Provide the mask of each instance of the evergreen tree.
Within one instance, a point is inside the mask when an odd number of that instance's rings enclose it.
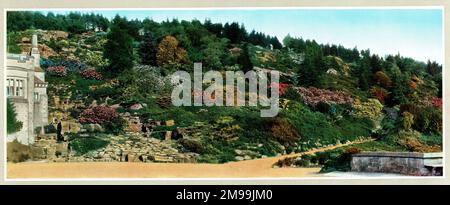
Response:
[[[144,36],[143,38],[143,42],[140,45],[139,50],[139,54],[141,59],[141,63],[147,65],[157,66],[156,58],[157,48],[158,45],[151,32],[147,32]]]
[[[270,39],[270,43],[273,47],[273,49],[280,49],[282,48],[282,44],[280,42],[277,37],[273,37]]]
[[[10,100],[11,99],[7,99],[7,133],[9,134],[14,133],[18,131],[22,128],[22,122],[18,121],[16,117],[17,115],[15,111],[14,107]]]
[[[124,25],[126,25],[126,20],[117,15],[114,19],[111,27],[111,31],[108,33],[107,38],[108,40],[105,46],[104,53],[104,57],[109,60],[110,63],[107,69],[113,75],[117,75],[123,72],[132,68],[134,63],[133,46],[133,39],[128,33]]]
[[[239,65],[241,66],[241,69],[244,73],[253,69],[253,65],[250,59],[248,47],[248,45],[249,44],[245,43],[241,52],[237,60]]]

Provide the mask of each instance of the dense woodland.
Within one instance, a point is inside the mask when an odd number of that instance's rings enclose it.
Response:
[[[208,21],[168,19],[162,22],[154,22],[150,17],[144,20],[128,19],[118,16],[111,20],[97,14],[70,13],[66,15],[44,14],[37,12],[7,12],[8,52],[19,53],[23,51],[20,46],[20,38],[38,30],[59,30],[69,33],[68,39],[53,39],[40,43],[45,44],[58,54],[42,61],[42,66],[48,73],[50,84],[56,85],[76,81],[76,86],[69,87],[73,99],[82,99],[88,104],[94,100],[110,105],[119,103],[121,107],[116,112],[126,112],[129,104],[144,103],[149,106],[134,113],[144,119],[176,120],[176,127],[163,127],[159,129],[177,129],[202,124],[191,137],[179,140],[178,145],[180,149],[199,153],[203,162],[223,162],[235,160],[234,149],[250,150],[261,155],[271,156],[278,154],[303,151],[313,148],[356,140],[362,137],[376,140],[352,146],[352,152],[369,150],[429,152],[442,150],[442,66],[435,62],[421,62],[398,54],[382,56],[356,48],[346,48],[340,45],[321,44],[311,39],[303,39],[300,34],[279,39],[259,31],[250,31],[238,22],[219,23]],[[251,70],[257,67],[278,70],[285,74],[281,79],[280,88],[282,110],[276,118],[268,119],[260,118],[257,107],[173,107],[166,100],[171,91],[167,76],[175,70],[192,71],[194,62],[203,62],[203,70]],[[322,154],[326,159],[315,163],[332,166],[348,152],[344,149],[335,154]],[[121,120],[110,122],[102,121],[104,127],[111,127],[114,134],[121,134]],[[74,47],[71,58],[63,51],[69,47]],[[83,116],[83,110],[73,111],[74,116]],[[97,90],[88,89],[93,85],[97,86]],[[199,111],[206,108],[207,114]]]

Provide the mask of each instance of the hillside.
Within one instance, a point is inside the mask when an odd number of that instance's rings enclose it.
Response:
[[[276,38],[257,31],[248,32],[240,23],[221,23],[169,20],[160,23],[150,20],[131,20],[118,16],[110,22],[99,16],[82,15],[74,13],[64,18],[60,16],[46,17],[48,21],[62,21],[56,25],[43,23],[32,25],[18,25],[9,27],[18,16],[8,16],[8,53],[28,52],[32,33],[37,33],[42,58],[41,67],[46,71],[46,79],[49,83],[49,119],[63,120],[65,134],[69,139],[73,151],[68,157],[68,161],[120,161],[124,153],[146,153],[132,158],[139,160],[178,162],[189,161],[215,163],[253,159],[307,151],[313,149],[371,138],[376,140],[357,146],[358,151],[373,150],[421,152],[442,151],[442,66],[434,62],[423,63],[399,55],[382,57],[365,50],[351,49],[338,45],[323,45],[311,40],[287,36],[282,43]],[[178,70],[192,72],[193,62],[202,62],[204,70],[230,71],[268,69],[281,71],[280,94],[280,112],[276,118],[260,118],[259,107],[208,107],[204,106],[174,107],[169,100],[172,89],[170,74]],[[72,25],[74,21],[66,20],[76,17],[82,26]],[[49,133],[54,132],[54,124],[45,129]],[[25,16],[39,14],[23,12]],[[131,160],[131,155],[127,155],[127,160]],[[330,161],[337,156],[329,156]],[[103,22],[96,25],[91,22]]]

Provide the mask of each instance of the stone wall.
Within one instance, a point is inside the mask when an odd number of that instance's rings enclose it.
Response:
[[[421,176],[438,175],[443,173],[435,170],[436,169],[442,169],[442,153],[420,153],[398,152],[364,152],[352,155],[351,166],[351,171],[364,172],[371,172],[394,173],[409,175]]]

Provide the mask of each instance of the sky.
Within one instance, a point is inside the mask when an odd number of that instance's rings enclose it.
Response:
[[[413,58],[424,62],[430,59],[439,63],[443,63],[444,56],[443,52],[442,15],[442,10],[437,8],[413,8],[363,9],[260,9],[238,9],[197,9],[169,10],[165,9],[149,10],[97,10],[93,11],[87,10],[81,11],[88,13],[97,13],[111,19],[117,14],[125,16],[129,19],[141,19],[149,18],[159,22],[169,19],[188,20],[196,19],[202,21],[209,19],[214,23],[238,22],[245,25],[248,32],[252,30],[263,32],[273,36],[277,36],[280,41],[288,34],[293,37],[315,40],[319,43],[339,44],[351,48],[356,47],[360,50],[369,49],[374,53],[382,56],[399,53],[403,56]],[[67,13],[69,10],[60,10],[53,13]]]

